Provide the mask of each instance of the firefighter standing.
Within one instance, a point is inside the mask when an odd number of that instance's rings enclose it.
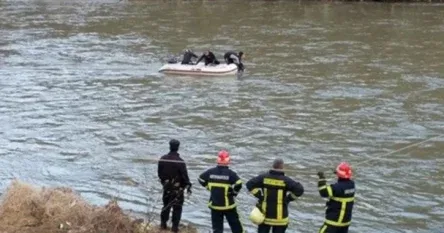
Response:
[[[169,143],[170,147],[170,151],[167,155],[162,156],[158,163],[158,176],[163,187],[163,194],[162,198],[163,202],[163,207],[161,213],[161,229],[167,229],[167,224],[171,208],[173,209],[172,218],[172,226],[171,230],[174,232],[178,232],[179,225],[182,213],[182,208],[184,201],[184,189],[187,188],[188,194],[191,194],[191,186],[186,165],[184,161],[179,155],[178,151],[180,143],[178,140],[172,139]]]
[[[318,172],[319,179],[318,184],[319,193],[323,197],[329,198],[326,204],[326,218],[324,223],[320,229],[319,233],[348,233],[348,229],[351,223],[355,192],[355,185],[353,180],[351,180],[352,172],[351,168],[348,163],[342,162],[337,167],[335,171],[338,178],[337,182],[328,186],[323,172]]]
[[[210,191],[210,198],[208,206],[211,210],[211,216],[213,233],[222,233],[223,229],[224,215],[227,220],[231,229],[232,233],[243,233],[244,230],[239,218],[235,201],[234,199],[242,188],[242,182],[237,174],[228,167],[230,160],[229,152],[223,150],[218,153],[217,166],[206,171],[199,176],[198,182]]]
[[[246,184],[247,189],[256,197],[260,200],[259,201],[257,206],[265,216],[264,221],[258,226],[258,233],[268,233],[272,227],[273,229],[272,233],[284,233],[288,227],[289,217],[288,206],[290,202],[295,200],[304,193],[304,188],[300,183],[286,176],[283,170],[284,163],[282,159],[275,159],[273,163],[273,168],[266,173],[255,177],[249,180]]]

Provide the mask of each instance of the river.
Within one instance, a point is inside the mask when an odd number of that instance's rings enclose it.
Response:
[[[288,174],[306,187],[305,195],[291,206],[291,223],[288,232],[316,233],[322,223],[325,202],[316,192],[317,170],[329,171],[341,161],[348,161],[353,167],[358,190],[351,232],[415,232],[442,232],[444,217],[444,139],[440,138],[391,154],[385,154],[444,133],[444,6],[435,4],[394,4],[281,1],[72,1],[24,0],[0,2],[0,168],[1,193],[14,177],[38,185],[56,185],[71,186],[94,204],[104,204],[114,196],[126,210],[139,213],[149,210],[160,211],[160,190],[157,178],[155,160],[167,152],[169,139],[176,138],[181,141],[180,153],[189,162],[188,169],[194,184],[193,194],[186,200],[183,219],[196,225],[206,233],[211,223],[206,201],[209,193],[197,184],[198,175],[214,164],[218,150],[225,148],[232,153],[233,169],[245,180],[269,168],[274,157],[282,157],[287,163]],[[209,48],[220,57],[227,50],[244,50],[246,71],[242,80],[233,77],[207,78],[165,76],[156,72],[171,54],[180,54],[185,47],[200,53]],[[247,218],[255,199],[248,195],[245,186],[238,198],[240,212],[249,232],[256,232]],[[332,181],[335,175],[328,173]]]

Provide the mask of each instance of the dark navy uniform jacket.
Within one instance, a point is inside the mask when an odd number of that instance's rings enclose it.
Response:
[[[246,183],[246,187],[253,195],[259,199],[258,209],[259,207],[265,216],[264,224],[275,226],[286,226],[289,222],[288,206],[290,202],[295,200],[304,193],[304,188],[300,183],[286,176],[284,172],[276,170],[270,170],[269,172],[260,175],[253,178]]]
[[[341,227],[349,226],[351,222],[352,216],[352,212],[354,203],[355,189],[355,184],[353,180],[345,179],[340,179],[334,184],[327,185],[325,179],[320,179],[318,182],[318,187],[320,195],[329,199],[326,204],[326,218],[325,223],[332,226]]]
[[[165,191],[175,189],[183,189],[187,186],[191,186],[186,165],[184,161],[177,152],[171,152],[161,157],[158,163],[158,176],[163,186]]]
[[[208,189],[211,193],[209,202],[208,206],[212,209],[217,210],[227,210],[235,208],[236,204],[234,198],[242,188],[242,182],[238,175],[227,166],[219,166],[219,165],[206,171],[200,175],[198,180],[200,184]]]

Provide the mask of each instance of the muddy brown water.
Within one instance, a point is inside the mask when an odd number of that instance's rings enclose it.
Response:
[[[186,200],[183,219],[198,225],[203,232],[208,232],[211,221],[206,202],[209,194],[197,184],[197,175],[214,164],[216,151],[224,147],[231,152],[235,170],[245,180],[269,168],[272,158],[283,157],[293,171],[288,174],[306,186],[306,194],[291,206],[291,223],[288,232],[316,232],[322,223],[325,201],[316,194],[316,171],[329,170],[342,160],[358,165],[354,167],[358,194],[351,232],[436,232],[444,226],[444,143],[442,138],[364,163],[367,160],[443,133],[444,107],[444,6],[434,4],[401,4],[308,2],[290,1],[265,2],[261,1],[215,1],[203,2],[167,1],[0,1],[0,173],[2,193],[14,177],[39,185],[56,185],[71,186],[94,204],[105,204],[110,197],[117,197],[124,208],[139,213],[149,210],[160,211],[160,190],[154,160],[167,151],[169,138],[177,138],[182,142],[181,153],[189,163],[189,172],[194,184],[194,193]],[[156,72],[170,55],[180,53],[183,48],[190,48],[199,53],[209,48],[219,56],[231,49],[245,51],[246,72],[241,80],[233,77],[205,78],[166,76]],[[254,201],[243,188],[238,200],[240,213],[249,232],[256,231],[247,218]]]

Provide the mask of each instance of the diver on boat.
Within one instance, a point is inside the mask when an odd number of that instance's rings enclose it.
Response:
[[[208,207],[211,209],[211,218],[213,233],[223,233],[224,229],[223,225],[224,223],[224,217],[226,218],[232,233],[243,233],[244,231],[236,206],[235,199],[242,187],[242,182],[238,174],[228,167],[230,162],[230,157],[228,151],[223,150],[218,153],[217,162],[217,166],[207,170],[200,175],[198,180],[201,185],[210,191],[210,198]]]
[[[206,66],[210,64],[217,65],[221,63],[216,59],[215,54],[210,51],[208,50],[209,51],[205,51],[203,55],[197,60],[196,64],[197,64],[202,60],[204,59],[205,65]]]
[[[318,172],[319,181],[318,182],[318,187],[321,197],[329,198],[326,204],[326,211],[324,224],[320,227],[319,233],[327,233],[331,232],[340,233],[348,233],[348,230],[351,223],[355,192],[355,184],[353,180],[351,180],[352,172],[350,165],[342,161],[337,167],[335,171],[336,175],[338,178],[337,182],[333,184],[327,184],[324,173],[322,172]]]
[[[169,153],[161,157],[158,163],[158,177],[163,187],[163,207],[161,211],[161,229],[167,229],[167,222],[168,222],[171,209],[173,209],[172,218],[172,226],[171,230],[176,233],[179,229],[179,225],[182,213],[182,208],[184,201],[184,191],[187,187],[188,194],[191,194],[191,187],[192,185],[189,179],[187,168],[185,163],[178,153],[180,142],[173,138],[169,143],[170,149]]]
[[[181,64],[187,64],[191,65],[193,64],[192,61],[193,56],[194,58],[198,58],[198,56],[194,53],[193,52],[193,51],[189,49],[185,49],[184,51],[183,58]]]
[[[241,71],[245,68],[244,67],[241,61],[244,53],[241,51],[238,53],[232,52],[234,51],[230,51],[226,53],[225,52],[224,58],[226,62],[226,64],[231,64],[233,63],[237,65],[239,70]]]
[[[258,225],[258,233],[269,233],[271,228],[273,233],[284,233],[288,227],[289,221],[289,214],[288,207],[290,202],[294,201],[304,193],[304,187],[298,182],[285,175],[284,170],[283,172],[284,161],[278,158],[274,160],[272,169],[265,173],[257,176],[249,180],[246,184],[248,191],[255,196],[258,200],[256,207],[258,210],[251,213],[258,213],[262,216],[258,218],[250,215],[250,218],[254,223]]]

